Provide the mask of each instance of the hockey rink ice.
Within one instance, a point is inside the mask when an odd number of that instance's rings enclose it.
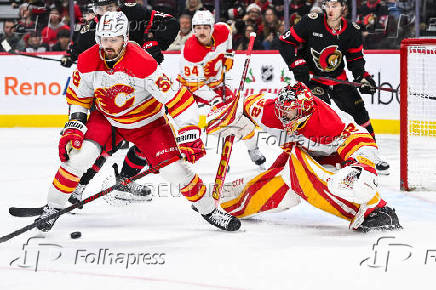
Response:
[[[265,213],[243,221],[240,232],[223,232],[210,225],[191,209],[189,202],[175,191],[171,193],[168,186],[156,175],[146,176],[140,183],[153,183],[154,197],[152,202],[135,204],[120,208],[110,206],[101,198],[85,205],[84,209],[62,216],[49,233],[43,234],[33,230],[0,245],[0,290],[37,289],[52,290],[117,289],[317,289],[434,289],[436,268],[436,192],[424,192],[404,193],[399,191],[399,135],[377,135],[378,143],[383,156],[391,165],[391,175],[379,177],[381,195],[396,211],[404,230],[393,232],[374,232],[365,234],[349,231],[347,222],[312,207],[303,201],[297,207],[278,213]],[[39,207],[46,203],[46,193],[59,164],[57,150],[60,129],[0,129],[0,236],[4,235],[33,222],[34,218],[18,218],[8,215],[8,207]],[[258,169],[251,161],[243,144],[238,143],[234,145],[227,181],[256,174]],[[213,144],[207,143],[208,153],[195,167],[209,183],[215,176],[219,156]],[[121,150],[107,162],[85,192],[86,197],[100,191],[102,182],[112,169],[113,160],[121,163],[126,151]],[[261,150],[267,157],[267,165],[271,164],[281,149],[260,143]],[[421,162],[436,162],[436,157],[423,155]],[[70,234],[79,230],[83,235],[78,239],[71,239]]]

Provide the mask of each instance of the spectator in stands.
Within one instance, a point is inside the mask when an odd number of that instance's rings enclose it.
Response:
[[[301,18],[303,16],[309,13],[312,7],[313,3],[313,1],[301,0],[292,0],[292,3],[291,1],[290,6],[289,11],[291,15],[295,13]]]
[[[201,0],[186,0],[186,7],[183,13],[181,14],[188,14],[192,17],[195,13],[195,12],[203,7]]]
[[[363,33],[364,44],[364,48],[371,49],[380,48],[384,46],[386,38],[385,37],[387,18],[388,20],[388,10],[385,4],[379,0],[369,0],[362,3],[358,10],[358,19],[357,23],[362,27]]]
[[[267,8],[265,12],[263,19],[263,24],[262,24],[264,28],[263,33],[263,39],[264,39],[262,43],[264,47],[264,49],[270,49],[273,39],[277,37],[277,34],[279,23],[278,19],[273,8]]]
[[[232,49],[235,50],[237,49],[237,45],[240,43],[242,38],[244,37],[245,25],[244,21],[243,21],[239,19],[233,22],[232,29]]]
[[[69,30],[69,26],[65,25],[62,21],[62,19],[60,13],[58,9],[54,8],[55,9],[51,9],[49,17],[49,22],[48,26],[44,27],[41,32],[42,36],[42,41],[50,46],[54,45],[57,41],[57,34],[60,30],[65,29]]]
[[[176,35],[175,41],[171,44],[167,50],[170,51],[180,51],[184,45],[187,39],[193,34],[191,24],[192,17],[188,14],[182,14],[179,19],[180,29],[177,36]]]
[[[271,45],[269,49],[272,50],[278,50],[280,45],[280,36],[284,34],[285,33],[284,22],[285,21],[279,20],[278,31],[276,35],[273,39]]]
[[[247,12],[243,19],[247,27],[249,25],[255,28],[255,31],[257,35],[257,37],[263,38],[263,30],[261,13],[261,9],[257,4],[253,3],[251,3],[247,8],[246,12]]]
[[[38,32],[34,31],[32,32],[31,32],[29,37],[27,41],[27,44],[24,50],[25,52],[30,53],[40,53],[49,51],[49,47],[47,43],[43,43],[41,36]]]
[[[70,31],[66,29],[63,29],[59,31],[57,35],[57,42],[51,49],[51,51],[66,51],[68,48],[70,40]]]
[[[20,19],[18,20],[18,24],[20,28],[21,28],[25,31],[29,31],[36,28],[35,24],[36,25],[34,20],[32,16],[31,9],[29,9],[29,5],[27,4],[21,4],[19,8],[19,13]]]
[[[255,31],[255,27],[252,25],[246,25],[245,28],[244,35],[235,45],[237,50],[247,50],[249,41],[249,37],[250,33]],[[253,50],[262,50],[264,49],[262,43],[261,43],[259,35],[256,35],[255,42],[254,40]]]
[[[11,20],[5,20],[3,23],[3,32],[0,36],[0,52],[9,52],[13,53],[20,50],[24,48],[24,43],[21,38],[15,31],[15,25],[16,25],[15,21]]]
[[[267,9],[271,7],[269,1],[267,0],[256,0],[254,1],[261,9],[261,13],[264,14],[265,14]]]

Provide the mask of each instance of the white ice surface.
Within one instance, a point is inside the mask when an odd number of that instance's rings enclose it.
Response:
[[[399,137],[395,135],[378,135],[378,142],[384,156],[391,165],[392,175],[380,177],[383,198],[396,210],[405,229],[399,232],[361,234],[348,230],[347,222],[313,208],[305,203],[285,212],[259,215],[243,222],[241,232],[230,233],[217,230],[209,225],[191,209],[189,204],[183,197],[171,195],[165,186],[156,189],[161,178],[153,175],[140,182],[153,183],[155,197],[152,202],[121,208],[110,207],[103,200],[96,200],[75,214],[62,216],[50,233],[43,235],[33,230],[0,245],[0,290],[39,289],[49,290],[84,289],[328,289],[434,289],[436,266],[436,192],[422,192],[406,194],[399,191]],[[0,235],[5,235],[32,222],[34,218],[16,218],[7,214],[10,206],[39,206],[45,204],[47,189],[58,167],[57,146],[60,129],[0,129]],[[87,262],[91,261],[100,248],[112,253],[164,253],[162,265],[134,264],[126,268],[126,263],[85,263],[83,257],[88,253]],[[228,180],[244,174],[253,174],[256,170],[242,144],[237,143],[234,148]],[[218,157],[212,149],[197,167],[207,181],[215,175]],[[111,169],[109,161],[87,189],[88,195],[99,191],[101,182]],[[262,151],[267,155],[269,165],[278,153],[277,149],[261,145]],[[72,231],[81,231],[82,238],[74,240],[69,237]],[[116,155],[112,160],[122,161],[124,151]],[[23,246],[31,236],[41,236],[30,240],[28,246]],[[422,162],[436,162],[433,156]],[[35,272],[36,257],[39,252],[38,268]],[[378,246],[372,247],[379,238]]]

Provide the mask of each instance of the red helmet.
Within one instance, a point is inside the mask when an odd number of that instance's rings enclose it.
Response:
[[[278,97],[275,101],[275,113],[279,120],[282,122],[285,129],[290,135],[304,122],[309,118],[312,113],[313,107],[313,95],[309,88],[305,84],[298,82],[293,86],[289,85],[280,91]]]

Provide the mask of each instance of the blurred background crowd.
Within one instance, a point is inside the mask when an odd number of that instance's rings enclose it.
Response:
[[[253,31],[257,33],[254,49],[259,50],[274,50],[278,48],[279,36],[285,32],[285,18],[289,19],[289,26],[295,25],[305,15],[309,13],[322,13],[322,0],[289,0],[289,18],[285,17],[284,0],[219,0],[218,5],[215,0],[136,0],[147,9],[152,9],[173,15],[180,21],[180,31],[176,39],[168,50],[180,50],[188,37],[192,36],[191,23],[192,16],[198,9],[207,9],[214,13],[219,20],[227,23],[232,27],[233,37],[233,49],[238,50],[247,49],[249,33]],[[81,25],[94,18],[91,1],[79,0],[75,1],[63,0],[0,0],[0,52],[34,52],[65,51],[68,47],[73,31],[78,31]],[[365,49],[398,49],[403,38],[421,36],[436,36],[436,0],[351,0],[347,0],[347,8],[344,12],[344,17],[354,21],[362,28]],[[74,14],[74,28],[70,27],[70,18]],[[72,2],[74,7],[69,7]],[[416,6],[417,1],[421,4]]]

